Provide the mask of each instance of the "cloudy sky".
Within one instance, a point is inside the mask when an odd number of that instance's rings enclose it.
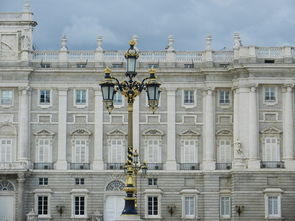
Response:
[[[96,49],[96,35],[103,35],[104,41],[103,48],[115,50],[120,49],[126,49],[128,40],[135,34],[139,36],[139,48],[143,50],[163,50],[167,44],[167,35],[174,35],[176,50],[203,50],[205,46],[204,38],[210,33],[214,39],[212,43],[214,50],[220,50],[225,47],[232,48],[232,37],[234,32],[240,32],[243,45],[277,46],[286,45],[295,45],[295,0],[289,0],[30,0],[34,18],[38,23],[34,31],[34,43],[38,49],[58,49],[60,38],[64,33],[68,38],[68,45],[70,49]],[[0,0],[0,12],[17,12],[22,10],[24,0]]]

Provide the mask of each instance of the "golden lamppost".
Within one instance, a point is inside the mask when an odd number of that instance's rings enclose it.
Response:
[[[139,56],[138,51],[134,47],[136,43],[133,39],[129,43],[130,47],[125,54],[126,63],[127,69],[125,75],[128,79],[121,82],[116,78],[111,76],[111,71],[108,67],[104,70],[105,76],[104,80],[100,82],[101,90],[102,88],[103,101],[109,113],[114,109],[113,100],[114,96],[119,90],[123,96],[125,96],[128,102],[128,140],[127,161],[124,170],[126,177],[126,186],[123,190],[126,192],[125,205],[121,215],[138,215],[136,207],[137,197],[136,193],[137,191],[136,184],[137,174],[140,169],[144,175],[147,171],[147,167],[146,163],[140,164],[137,151],[133,149],[133,105],[136,97],[144,90],[147,92],[149,108],[154,112],[158,107],[160,92],[159,88],[161,84],[156,81],[155,69],[149,69],[150,76],[140,81],[134,80],[137,74],[136,69],[136,61]]]

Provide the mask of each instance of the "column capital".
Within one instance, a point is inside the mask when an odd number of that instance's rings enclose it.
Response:
[[[293,92],[294,84],[286,84],[282,86],[282,92],[285,93],[292,93]]]
[[[18,87],[19,95],[23,95],[21,94],[25,95],[28,94],[31,89],[31,87],[29,86],[20,86],[22,87]]]
[[[25,174],[23,173],[18,173],[17,176],[18,177],[17,180],[18,183],[23,183],[25,180]]]
[[[202,90],[204,95],[207,95],[212,96],[215,90],[215,88],[211,87],[207,87],[203,89]]]

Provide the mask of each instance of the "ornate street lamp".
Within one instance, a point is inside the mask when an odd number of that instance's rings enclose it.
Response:
[[[125,205],[121,215],[138,215],[136,208],[137,196],[136,179],[138,171],[141,170],[143,175],[147,173],[147,166],[144,162],[140,165],[137,151],[133,149],[133,104],[137,96],[144,90],[146,90],[148,98],[148,104],[153,113],[158,107],[160,92],[160,83],[156,81],[155,69],[149,69],[150,76],[142,80],[141,82],[133,79],[137,76],[136,67],[136,62],[139,56],[138,51],[134,47],[136,42],[132,39],[129,43],[130,47],[125,54],[125,56],[127,63],[125,76],[129,78],[121,82],[118,79],[111,76],[111,71],[108,67],[104,70],[105,74],[105,79],[100,84],[102,90],[103,100],[107,110],[110,114],[114,107],[113,102],[114,94],[120,91],[122,95],[126,97],[128,102],[128,142],[127,161],[125,164],[124,171],[126,175],[126,186],[123,190],[126,192]]]

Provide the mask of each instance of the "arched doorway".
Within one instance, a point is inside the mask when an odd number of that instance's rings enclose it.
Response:
[[[126,186],[125,185],[122,181],[118,180],[114,180],[109,183],[106,187],[105,201],[104,208],[104,221],[113,221],[120,216],[122,211],[124,207],[124,201],[125,193],[122,189]]]
[[[0,182],[0,221],[4,220],[5,221],[14,221],[15,219],[14,215],[15,213],[15,190],[14,185],[10,182],[5,180]]]

